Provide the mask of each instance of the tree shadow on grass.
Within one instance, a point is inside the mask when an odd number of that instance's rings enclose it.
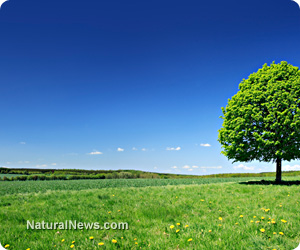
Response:
[[[251,181],[243,182],[239,182],[239,184],[250,185],[274,185],[287,186],[296,185],[300,185],[300,180],[298,181],[299,180],[291,181],[284,181],[284,180],[280,182],[276,182],[275,180],[262,180],[260,181]]]

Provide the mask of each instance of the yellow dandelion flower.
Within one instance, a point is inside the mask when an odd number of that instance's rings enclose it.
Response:
[[[279,232],[280,235],[284,235],[284,233],[283,232]]]
[[[117,240],[113,239],[112,242],[113,243],[117,243]]]
[[[262,220],[266,219],[264,218],[266,217],[261,217]]]
[[[74,244],[73,243],[70,247],[70,248],[74,248]]]
[[[116,195],[111,195],[114,196]]]
[[[212,232],[212,230],[207,231],[210,232]]]
[[[261,228],[263,229],[260,229],[261,232],[265,232],[265,229]]]
[[[123,239],[123,237],[120,238]]]
[[[134,238],[134,241],[137,241],[137,238]]]
[[[222,221],[222,217],[219,217],[219,220]]]
[[[179,223],[175,224],[179,226],[181,224]]]
[[[188,239],[188,242],[191,242],[192,240],[192,238]]]
[[[74,242],[76,241],[72,241],[72,244],[76,243]]]
[[[25,249],[28,250],[30,250],[30,248]]]
[[[62,239],[62,242],[66,241],[64,240],[66,239]]]
[[[274,232],[273,231],[273,235],[276,235],[278,233]]]
[[[170,229],[172,229],[176,226],[172,225],[171,224]]]
[[[269,221],[266,223],[270,224],[272,222]]]
[[[111,212],[112,211],[107,212],[110,214]]]
[[[176,232],[177,233],[181,230],[179,229],[177,229]]]
[[[284,223],[288,222],[287,221],[282,219],[281,221]]]
[[[176,196],[176,200],[178,197],[179,196]]]
[[[238,225],[238,223],[235,223],[235,225]]]
[[[260,221],[256,221],[256,223],[260,223]]]
[[[205,200],[203,199],[199,200],[203,202]]]
[[[189,227],[189,225],[185,225],[185,228]]]
[[[241,218],[243,218],[243,215],[238,216]]]
[[[279,205],[279,207],[282,207],[282,205]]]
[[[223,226],[221,225],[223,224],[218,224],[219,227]]]
[[[256,218],[256,216],[253,216],[253,218]]]
[[[91,240],[93,240],[95,238],[92,236],[88,238]]]
[[[253,223],[255,221],[251,220],[250,223]]]
[[[136,246],[138,243],[139,242],[135,242]]]
[[[103,244],[105,243],[101,242],[97,244],[100,246],[105,245]]]

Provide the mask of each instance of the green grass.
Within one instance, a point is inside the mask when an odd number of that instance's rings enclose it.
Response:
[[[238,178],[216,178],[194,179],[131,179],[89,180],[74,180],[64,181],[60,180],[50,181],[26,181],[0,182],[0,195],[7,195],[21,193],[41,192],[45,192],[51,190],[55,191],[68,190],[79,190],[96,189],[105,188],[128,187],[140,187],[155,186],[178,185],[208,184],[211,183],[234,182],[248,181],[251,180],[259,180],[263,179],[268,180],[272,180],[275,178],[269,177],[240,177]],[[295,177],[285,177],[285,179],[291,180],[295,180]]]
[[[22,176],[22,174],[0,174],[0,178],[1,176],[3,179],[4,176],[9,177]]]
[[[237,178],[227,182],[218,179],[205,182],[197,180],[93,180],[34,182],[0,182],[0,241],[2,245],[9,244],[9,249],[70,249],[71,242],[75,240],[74,249],[88,250],[93,249],[156,249],[285,249],[294,249],[300,241],[299,206],[299,186],[261,185],[243,185],[236,182],[245,181],[245,178]],[[55,222],[69,220],[75,220],[85,222],[128,222],[130,230],[26,230],[26,220]],[[269,218],[274,219],[276,223],[271,224]],[[98,246],[98,242],[104,242],[104,246]],[[112,243],[112,239],[116,239],[118,243]],[[246,178],[254,181],[258,178]],[[264,234],[259,230],[265,229]],[[285,235],[278,235],[281,231]],[[174,224],[173,230],[169,227]],[[282,223],[282,219],[288,222]],[[181,230],[176,233],[177,228]],[[90,240],[91,235],[94,239]]]

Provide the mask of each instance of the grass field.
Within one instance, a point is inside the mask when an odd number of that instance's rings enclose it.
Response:
[[[0,178],[1,176],[3,179],[4,176],[9,177],[21,176],[23,174],[0,174]]]
[[[95,249],[290,249],[294,249],[300,241],[299,206],[299,186],[269,185],[250,185],[238,184],[242,181],[263,179],[261,178],[231,178],[217,179],[147,180],[93,180],[5,182],[0,182],[0,241],[3,246],[9,244],[8,249],[26,250],[53,249],[80,249],[84,250]],[[35,221],[58,222],[68,220],[84,222],[127,222],[130,230],[26,230],[26,220]],[[300,178],[288,178],[295,180]]]
[[[51,190],[55,191],[68,190],[77,190],[95,189],[104,188],[127,187],[138,187],[155,186],[178,185],[206,184],[212,183],[231,182],[235,182],[251,180],[259,180],[263,179],[268,180],[268,179],[272,180],[272,177],[267,178],[255,177],[242,177],[240,178],[217,178],[195,179],[122,179],[100,180],[76,180],[64,181],[60,180],[50,181],[29,181],[23,182],[19,181],[11,182],[0,182],[0,195],[15,194],[20,193],[45,192]],[[285,177],[291,180],[296,178],[294,177]]]

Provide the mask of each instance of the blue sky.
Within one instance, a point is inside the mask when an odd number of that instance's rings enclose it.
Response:
[[[0,166],[15,167],[73,168],[88,169],[135,169],[149,171],[188,174],[199,174],[274,171],[274,164],[254,162],[233,164],[220,154],[222,146],[217,142],[218,130],[222,126],[221,107],[226,105],[228,99],[238,91],[238,84],[266,63],[287,61],[295,66],[300,66],[300,9],[296,3],[289,0],[256,0],[245,2],[235,0],[199,1],[83,1],[32,1],[10,0],[3,4],[0,13],[0,106],[1,112],[0,135]],[[298,161],[284,162],[285,169],[300,168]]]

